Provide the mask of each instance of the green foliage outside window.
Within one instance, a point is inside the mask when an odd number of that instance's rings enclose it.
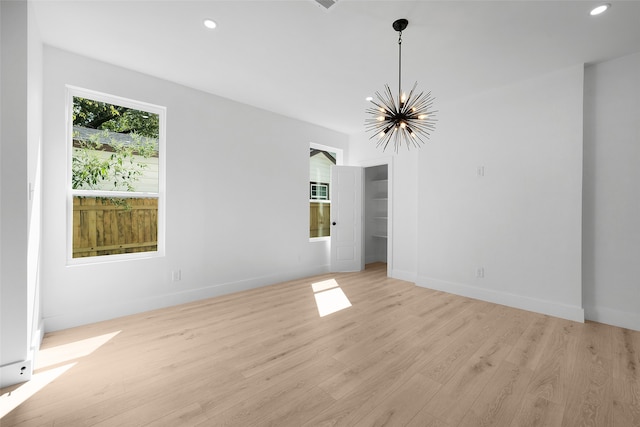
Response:
[[[159,115],[144,111],[79,97],[73,97],[73,125],[92,129],[109,130],[116,133],[129,134],[134,133],[139,135],[157,139],[159,136]]]
[[[159,118],[157,114],[74,96],[73,101],[73,124],[75,129],[84,128],[95,130],[81,137],[74,129],[72,164],[72,189],[77,190],[136,191],[135,184],[142,176],[147,165],[140,160],[158,155]],[[125,199],[111,199],[112,203],[128,207]]]
[[[130,134],[133,144],[125,144],[114,139],[108,130],[90,136],[88,140],[76,141],[77,149],[73,150],[72,163],[72,189],[96,189],[116,191],[135,191],[134,182],[138,181],[147,165],[137,160],[134,154],[147,159],[157,153],[157,144],[153,143],[137,134]],[[101,156],[100,153],[105,151],[107,145],[112,152],[107,156]],[[100,141],[109,141],[108,145]]]

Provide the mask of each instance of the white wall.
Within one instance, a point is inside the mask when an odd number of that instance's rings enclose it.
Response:
[[[1,243],[0,256],[1,321],[0,344],[0,387],[30,379],[34,354],[40,344],[40,296],[39,289],[40,219],[40,166],[41,130],[42,46],[30,6],[27,2],[0,2],[1,30],[1,106],[0,121],[1,125],[0,224]]]
[[[580,321],[584,318],[581,301],[581,220],[583,65],[578,65],[551,74],[477,94],[439,107],[440,119],[431,144],[420,153],[418,201],[418,285]],[[484,278],[477,278],[479,268],[484,269]],[[478,168],[483,168],[484,176],[478,177]]]
[[[640,112],[640,53],[585,67],[584,152],[583,249],[583,298],[586,317],[591,320],[633,329],[640,330]]]
[[[151,77],[45,46],[44,117],[44,203],[43,268],[44,314],[47,330],[54,330],[280,281],[328,271],[328,242],[308,242],[308,222],[309,142],[346,149],[348,139],[345,135]],[[67,142],[65,138],[64,84],[77,86],[167,107],[167,198],[166,257],[101,264],[66,266],[65,196],[66,192]],[[180,269],[182,281],[171,282],[171,272]]]
[[[0,2],[1,57],[1,131],[0,181],[1,209],[0,246],[1,262],[0,275],[2,288],[1,299],[1,357],[0,366],[26,359],[28,347],[27,317],[26,313],[27,301],[26,275],[27,231],[27,195],[25,191],[27,164],[27,39],[27,3],[9,2]]]

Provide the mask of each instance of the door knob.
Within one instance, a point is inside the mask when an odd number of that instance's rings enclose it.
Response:
[[[333,224],[331,225],[334,225],[335,227],[336,223],[335,221],[331,223]]]

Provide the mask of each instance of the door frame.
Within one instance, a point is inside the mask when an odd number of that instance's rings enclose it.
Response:
[[[394,206],[393,201],[393,171],[394,157],[382,157],[380,158],[370,159],[352,164],[354,166],[358,166],[364,169],[377,166],[387,165],[388,181],[388,203],[387,226],[387,277],[391,277],[391,273],[393,270],[393,210]],[[364,255],[364,239],[362,239],[362,252]],[[363,227],[362,234],[364,237],[364,231],[365,221],[363,221],[362,226]],[[363,208],[364,210],[364,187],[363,189]],[[365,185],[365,181],[363,179],[363,186]],[[363,215],[366,214],[363,210]]]

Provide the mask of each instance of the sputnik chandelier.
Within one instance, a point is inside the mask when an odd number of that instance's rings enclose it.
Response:
[[[369,107],[365,112],[370,116],[365,120],[366,131],[374,133],[369,139],[378,138],[377,147],[382,147],[384,151],[392,140],[395,152],[397,152],[404,142],[408,149],[412,146],[417,147],[425,143],[425,139],[429,139],[431,133],[435,128],[435,112],[432,108],[434,99],[430,93],[416,92],[417,82],[413,86],[408,96],[402,92],[401,77],[401,60],[402,32],[408,25],[408,19],[398,19],[393,24],[393,28],[399,33],[398,44],[399,51],[398,96],[396,101],[388,84],[383,94],[376,92],[376,100],[369,101],[376,107]]]

